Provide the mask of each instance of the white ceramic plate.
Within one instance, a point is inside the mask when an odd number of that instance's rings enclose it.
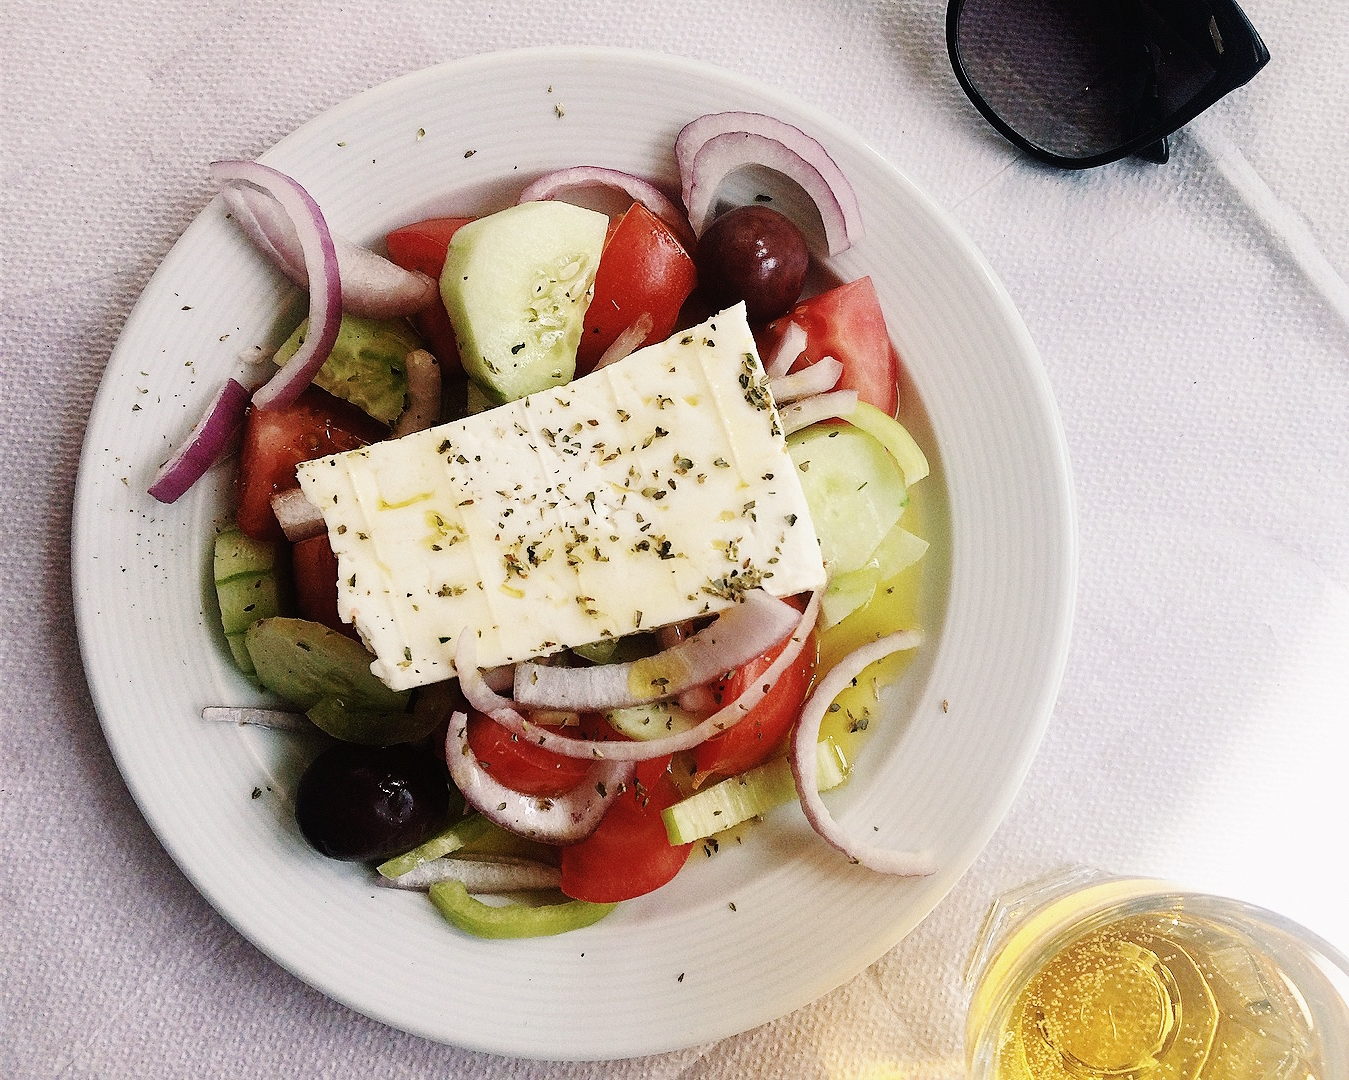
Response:
[[[219,641],[210,589],[209,536],[228,513],[229,465],[217,469],[175,506],[159,506],[143,493],[152,474],[250,344],[275,342],[296,298],[236,233],[215,200],[168,254],[125,326],[91,416],[77,492],[74,565],[81,648],[106,735],[139,806],[177,863],[222,914],[283,966],[348,1006],[405,1030],[472,1048],[542,1058],[615,1058],[663,1051],[739,1033],[817,998],[877,960],[927,914],[977,855],[1013,798],[1051,709],[1066,653],[1075,573],[1075,542],[1065,445],[1045,377],[1019,318],[984,262],[937,207],[848,130],[816,111],[729,73],[667,56],[603,49],[556,48],[481,56],[412,74],[364,93],[303,126],[262,158],[305,183],[338,231],[366,242],[419,217],[507,202],[525,181],[549,168],[589,162],[673,180],[672,139],[688,119],[730,107],[767,112],[815,133],[831,150],[859,193],[868,238],[833,263],[840,277],[873,276],[911,380],[906,416],[930,451],[927,643],[888,703],[849,785],[828,798],[840,819],[874,839],[934,850],[942,869],[927,880],[893,880],[850,866],[811,835],[797,808],[782,809],[745,844],[693,862],[672,884],[582,932],[523,942],[470,940],[446,926],[423,896],[375,889],[360,868],[323,859],[306,848],[290,817],[292,781],[313,748],[276,733],[209,725],[197,719],[203,706],[252,700]]]

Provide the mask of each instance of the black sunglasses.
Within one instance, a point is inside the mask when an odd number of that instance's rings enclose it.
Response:
[[[1005,138],[1040,161],[1071,170],[1094,167],[1135,155],[1162,164],[1169,158],[1166,137],[1255,75],[1269,60],[1267,48],[1235,2],[1224,0],[951,0],[947,13],[947,44],[957,79],[976,107]]]

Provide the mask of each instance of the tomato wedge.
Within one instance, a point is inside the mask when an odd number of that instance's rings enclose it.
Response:
[[[669,756],[639,763],[633,787],[619,795],[605,814],[596,830],[586,839],[561,849],[561,891],[571,898],[600,903],[616,902],[647,894],[672,880],[688,859],[692,845],[671,846],[660,812],[683,797],[668,774]]]
[[[815,670],[817,653],[815,637],[813,631],[796,660],[787,667],[758,705],[733,727],[697,746],[694,751],[696,783],[710,775],[731,776],[769,760],[783,743],[798,718]],[[732,702],[759,678],[787,645],[784,641],[727,677],[716,691],[719,702]]]
[[[239,478],[238,526],[249,537],[258,540],[279,540],[285,536],[271,508],[271,496],[297,486],[296,469],[298,463],[369,444],[387,435],[387,429],[358,408],[311,385],[289,407],[261,410],[250,406],[245,418]]]
[[[291,548],[291,567],[297,609],[301,617],[319,623],[355,639],[356,633],[352,626],[341,621],[337,607],[337,582],[338,564],[326,534],[320,534],[295,543]]]
[[[577,376],[588,373],[615,339],[645,313],[651,316],[653,324],[642,345],[663,341],[675,330],[682,306],[696,284],[696,272],[692,258],[672,230],[638,202],[634,204],[610,230],[596,274],[593,297],[586,314],[577,354]]]
[[[513,790],[524,794],[543,797],[556,796],[574,787],[584,779],[591,763],[587,760],[567,757],[552,752],[514,735],[493,720],[479,713],[469,713],[467,732],[469,746],[484,768],[498,781]]]
[[[391,231],[386,237],[386,246],[390,260],[403,268],[422,272],[438,282],[444,265],[447,247],[454,233],[473,218],[456,217],[428,219]],[[412,322],[446,372],[459,366],[458,348],[451,323],[442,301],[438,301],[413,315]]]
[[[891,342],[874,285],[869,277],[863,277],[801,301],[787,314],[769,324],[759,337],[760,354],[770,358],[791,322],[805,330],[807,340],[803,355],[791,369],[798,370],[830,355],[843,364],[843,373],[836,388],[857,390],[860,399],[893,416],[897,410],[899,357]]]

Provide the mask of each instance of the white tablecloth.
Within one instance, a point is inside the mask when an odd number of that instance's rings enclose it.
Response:
[[[0,23],[0,400],[5,472],[0,555],[0,1077],[46,1077],[796,1077],[947,1080],[961,1076],[962,967],[987,903],[1000,891],[1067,862],[1160,876],[1275,907],[1349,949],[1338,837],[1345,821],[1349,696],[1349,224],[1349,16],[1339,5],[1247,0],[1274,58],[1266,72],[1176,138],[1169,166],[1126,163],[1078,175],[1040,168],[1011,151],[974,113],[950,74],[938,0],[693,0],[678,6],[599,0],[564,7],[503,0],[272,3],[256,0],[7,0]],[[90,703],[73,634],[68,532],[80,438],[100,373],[127,313],[158,262],[209,195],[202,163],[222,155],[254,156],[320,110],[398,74],[473,52],[547,43],[613,44],[685,54],[752,76],[843,118],[956,216],[1003,278],[1039,346],[1063,415],[1074,465],[1082,549],[1079,607],[1065,683],[1040,754],[1010,815],[973,868],[920,928],[872,968],[810,1007],[734,1039],[642,1061],[594,1065],[512,1061],[431,1043],[385,1028],[330,1001],[266,959],[212,911],[161,849],[121,783]]]

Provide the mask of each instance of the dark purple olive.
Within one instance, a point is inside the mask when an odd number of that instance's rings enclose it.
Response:
[[[446,767],[429,752],[407,744],[377,748],[341,743],[324,750],[306,769],[297,788],[295,814],[302,835],[317,851],[332,858],[353,861],[382,860],[417,846],[446,824],[451,806]]]
[[[718,308],[745,301],[749,322],[758,325],[785,314],[800,297],[810,258],[805,240],[799,229],[781,213],[762,205],[747,205],[730,210],[713,221],[699,240],[694,257],[701,291]]]

